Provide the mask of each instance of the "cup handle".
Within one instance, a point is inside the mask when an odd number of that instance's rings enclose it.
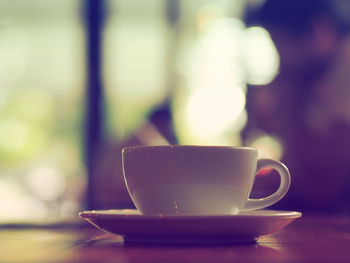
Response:
[[[251,199],[249,198],[242,211],[252,210],[265,208],[277,202],[283,198],[288,191],[291,181],[291,177],[288,168],[282,163],[278,161],[270,159],[259,159],[257,163],[257,172],[263,168],[270,167],[276,170],[280,176],[281,182],[280,180],[280,185],[276,192],[264,198],[256,199]]]

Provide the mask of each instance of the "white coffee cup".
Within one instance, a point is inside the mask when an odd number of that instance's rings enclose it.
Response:
[[[287,192],[290,185],[290,174],[286,166],[278,161],[270,159],[257,159],[257,149],[244,147],[210,146],[173,146],[138,146],[124,148],[122,153],[123,159],[123,170],[126,183],[130,196],[136,207],[142,214],[201,215],[211,215],[236,214],[241,211],[265,208],[279,201]],[[270,196],[259,199],[250,199],[249,197],[254,181],[256,173],[263,167],[271,167],[279,173],[281,179],[279,189]]]

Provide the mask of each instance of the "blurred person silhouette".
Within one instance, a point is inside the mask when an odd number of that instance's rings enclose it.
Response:
[[[276,78],[270,84],[259,87],[248,86],[247,101],[248,122],[242,134],[243,141],[247,142],[259,130],[276,137],[281,141],[283,148],[282,160],[290,169],[293,177],[292,185],[288,194],[275,208],[323,212],[350,212],[350,0],[268,0],[256,9],[247,8],[246,17],[247,25],[256,25],[261,26],[268,30],[275,45],[280,55],[280,71]]]

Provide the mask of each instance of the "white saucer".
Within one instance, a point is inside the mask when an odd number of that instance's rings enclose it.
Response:
[[[273,233],[283,228],[293,221],[301,216],[301,212],[285,211],[258,210],[241,213],[237,215],[191,215],[187,216],[149,215],[142,215],[136,210],[101,210],[97,211],[85,211],[78,214],[83,218],[93,225],[102,230],[111,233],[124,236],[124,242],[141,243],[183,244],[218,244],[250,242],[255,242],[259,236]]]

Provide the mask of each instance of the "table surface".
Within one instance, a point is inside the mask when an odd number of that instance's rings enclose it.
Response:
[[[32,226],[0,225],[0,262],[141,262],[241,262],[337,262],[350,262],[350,216],[305,215],[275,234],[260,237],[257,243],[233,245],[193,245],[189,246],[153,245],[141,245],[123,244],[122,237],[105,233],[85,223],[73,224],[66,224],[46,226],[42,225]]]

